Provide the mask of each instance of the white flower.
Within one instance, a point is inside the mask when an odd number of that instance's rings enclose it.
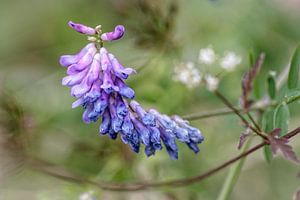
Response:
[[[200,49],[199,54],[199,55],[198,59],[199,63],[206,64],[208,65],[214,63],[216,59],[216,56],[214,51],[211,47],[207,47],[207,48]]]
[[[218,87],[219,83],[219,79],[216,77],[212,75],[209,74],[205,76],[206,83],[207,85],[207,89],[210,91],[215,91]]]
[[[185,63],[181,63],[177,64],[174,70],[174,80],[178,81],[185,85],[190,89],[191,89],[199,85],[201,81],[201,75],[199,71],[195,66],[193,62],[187,62]]]
[[[82,193],[79,197],[79,200],[95,200],[94,196],[93,195],[93,191],[90,191]]]
[[[227,71],[233,71],[238,64],[240,64],[242,60],[241,57],[237,56],[234,52],[227,52],[223,58],[221,59],[220,63],[221,67]]]

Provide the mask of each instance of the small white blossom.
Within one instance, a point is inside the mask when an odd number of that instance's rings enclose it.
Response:
[[[95,197],[93,195],[93,191],[90,191],[82,193],[79,197],[79,200],[95,200]]]
[[[210,91],[215,91],[218,87],[219,83],[219,79],[216,77],[212,75],[209,74],[205,76],[205,80],[207,85],[207,89]]]
[[[216,56],[214,51],[211,47],[207,47],[207,48],[200,49],[199,54],[198,60],[199,62],[200,63],[209,65],[215,62],[216,58]]]
[[[241,63],[242,60],[241,57],[240,57],[233,52],[229,51],[231,52],[227,52],[223,58],[221,59],[220,63],[221,67],[227,71],[233,71],[237,65]]]
[[[190,89],[191,89],[199,85],[201,81],[201,75],[199,71],[195,66],[193,62],[188,62],[186,63],[181,63],[177,64],[174,70],[174,80],[178,81],[185,85]]]

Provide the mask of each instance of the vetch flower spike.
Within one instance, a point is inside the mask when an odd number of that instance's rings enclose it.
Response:
[[[107,51],[103,46],[103,41],[111,41],[119,39],[124,35],[125,28],[121,25],[118,25],[113,32],[105,33],[101,34],[101,26],[98,26],[94,29],[84,25],[69,22],[69,25],[78,32],[88,35],[94,35],[95,39],[91,40],[80,52],[74,55],[63,55],[60,59],[60,63],[63,67],[67,67],[67,76],[63,78],[62,84],[71,88],[71,95],[78,99],[72,104],[72,109],[81,106],[84,110],[82,120],[86,123],[97,122],[100,118],[102,122],[99,128],[99,135],[108,135],[111,139],[115,139],[120,135],[121,140],[131,148],[136,153],[140,152],[141,145],[145,146],[144,152],[148,156],[155,155],[155,151],[161,151],[164,145],[171,159],[178,159],[178,147],[176,141],[184,143],[197,154],[199,151],[198,143],[199,145],[204,139],[201,133],[198,129],[191,126],[184,120],[177,116],[170,117],[160,113],[154,109],[145,110],[138,102],[133,100],[135,95],[135,91],[124,82],[132,73],[136,73],[134,69],[130,68],[126,68],[117,60],[115,56]]]

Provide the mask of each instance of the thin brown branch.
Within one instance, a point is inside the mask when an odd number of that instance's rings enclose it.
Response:
[[[121,191],[134,191],[143,190],[160,187],[179,186],[185,186],[202,181],[211,176],[224,169],[239,160],[253,153],[261,148],[266,145],[268,145],[268,141],[265,141],[255,146],[243,153],[235,157],[234,157],[218,166],[207,171],[199,175],[193,177],[174,180],[169,181],[153,182],[128,183],[120,184],[108,182],[97,182],[74,174],[69,172],[65,169],[61,167],[51,164],[47,162],[38,160],[39,159],[31,158],[29,160],[29,166],[36,170],[52,176],[58,178],[68,181],[81,184],[90,184],[100,188],[104,190]],[[300,126],[288,133],[284,136],[286,139],[290,139],[300,133]]]
[[[182,116],[182,118],[190,121],[195,120],[201,119],[214,117],[219,116],[227,115],[229,114],[233,114],[235,113],[231,110],[227,108],[220,108],[222,109],[218,109],[213,111],[207,112],[203,112],[195,113],[187,115]],[[237,110],[242,111],[242,109],[236,107]]]
[[[264,140],[268,141],[268,138],[264,135],[258,130],[254,127],[250,125],[244,116],[229,102],[220,92],[216,90],[215,92],[214,92],[217,97],[229,108],[239,117],[246,127],[248,127],[258,135],[264,139]]]
[[[223,108],[222,108],[211,111],[206,111],[189,114],[182,116],[182,118],[190,121],[214,117],[227,115],[231,114],[235,114],[233,110],[232,110],[227,107]],[[271,106],[275,106],[274,102],[270,102],[269,100],[262,99],[253,105],[248,111],[256,111],[264,109],[267,107]],[[243,110],[243,109],[237,106],[234,106],[235,110],[239,111],[237,112],[242,112]]]
[[[262,131],[260,127],[253,117],[252,117],[251,113],[247,112],[247,115],[252,123],[259,132],[261,132]]]
[[[217,110],[209,112],[203,112],[195,113],[183,116],[184,119],[189,120],[195,120],[213,117],[226,115],[230,114],[234,114],[235,113],[231,110],[227,108],[222,108]],[[273,104],[270,100],[267,94],[260,101],[256,103],[256,105],[250,107],[249,111],[259,110],[269,106],[274,106],[277,104]],[[283,85],[284,82],[287,78],[289,70],[290,64],[289,64],[285,66],[285,67],[278,76],[276,80],[276,87],[279,88]],[[236,106],[234,108],[238,111],[240,112],[244,110]],[[262,104],[264,105],[259,105]]]

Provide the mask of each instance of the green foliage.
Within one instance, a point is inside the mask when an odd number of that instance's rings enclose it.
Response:
[[[269,110],[265,112],[264,112],[262,120],[262,128],[265,133],[269,133],[270,132],[274,129],[273,122],[274,110]],[[264,149],[264,155],[265,159],[269,164],[272,160],[272,152],[270,146],[265,146]]]
[[[269,75],[267,79],[268,93],[271,99],[275,99],[276,95],[276,84],[274,75],[270,74]]]
[[[289,89],[293,89],[297,88],[298,84],[299,77],[300,65],[300,45],[298,45],[292,57],[291,62],[288,78],[288,87]]]
[[[288,105],[284,102],[285,103],[280,104],[275,108],[273,118],[273,127],[276,128],[281,128],[280,136],[284,136],[288,131],[289,120],[290,116]]]
[[[288,92],[287,93],[284,98],[283,101],[284,102],[288,104],[296,101],[300,99],[300,91],[299,89],[295,89],[297,90],[293,90]]]

